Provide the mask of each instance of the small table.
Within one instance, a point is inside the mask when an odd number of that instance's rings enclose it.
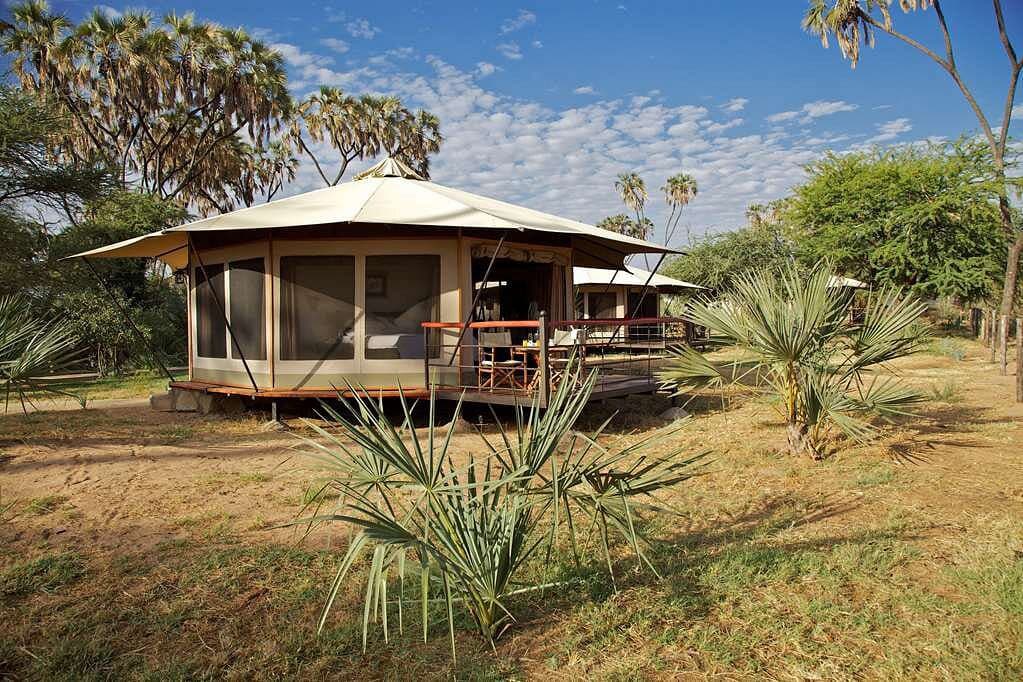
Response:
[[[540,365],[541,345],[519,345],[511,348],[512,357],[521,356],[523,365],[523,386],[528,390],[538,389],[543,373]],[[561,346],[549,346],[547,350],[548,356],[556,354],[568,356],[569,348]],[[534,374],[531,381],[529,375],[531,368],[531,360]]]

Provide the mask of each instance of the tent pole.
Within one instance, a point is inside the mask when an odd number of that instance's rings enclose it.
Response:
[[[251,384],[255,393],[259,393],[259,387],[244,356],[242,349],[236,338],[221,301],[211,283],[201,257],[193,244],[189,234],[188,245],[190,249],[195,256],[206,284],[212,295],[219,311],[225,322],[226,327],[234,347],[237,351],[242,362]],[[227,273],[226,266],[224,272],[225,277]]]
[[[175,379],[164,363],[137,326],[127,310],[104,281],[88,258],[83,257],[82,259],[104,291],[119,310],[126,321],[149,352],[152,358],[172,383]]]
[[[465,332],[471,320],[480,297],[488,282],[490,273],[498,255],[499,251],[505,240],[507,232],[503,232],[486,269],[480,288],[476,291],[467,317],[460,329],[459,335],[451,356],[448,362],[448,366],[451,366],[463,340]],[[472,284],[471,270],[472,266],[470,256],[470,284]]]

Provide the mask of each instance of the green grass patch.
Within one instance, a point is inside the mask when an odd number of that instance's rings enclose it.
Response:
[[[85,574],[85,565],[80,556],[74,553],[57,553],[15,563],[0,573],[0,596],[19,596],[42,592],[52,592],[73,582]]]
[[[57,510],[69,499],[63,495],[49,495],[32,499],[27,504],[24,509],[25,514],[36,516],[40,516],[49,514]]]

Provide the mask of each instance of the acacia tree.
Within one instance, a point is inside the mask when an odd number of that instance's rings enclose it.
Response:
[[[51,99],[72,121],[53,147],[58,156],[82,162],[98,162],[120,169],[120,183],[195,207],[201,214],[232,207],[244,173],[260,161],[290,109],[282,56],[239,29],[228,29],[212,23],[196,21],[191,14],[170,14],[158,25],[147,12],[131,11],[115,18],[96,10],[77,26],[60,14],[51,13],[45,1],[33,0],[11,7],[11,21],[0,28],[0,48],[12,57],[11,66],[23,89]]]
[[[900,0],[899,4],[903,12],[933,9],[943,40],[943,48],[932,49],[914,38],[895,29],[890,9],[891,0],[811,0],[802,24],[806,30],[820,38],[825,49],[834,37],[843,56],[855,67],[859,58],[861,45],[873,46],[877,32],[883,33],[908,45],[929,58],[950,76],[975,115],[992,155],[995,179],[999,181],[998,204],[1001,226],[1009,241],[1000,308],[1002,319],[999,341],[1002,371],[1006,369],[1006,354],[1007,320],[1012,313],[1015,301],[1020,257],[1023,252],[1023,231],[1014,225],[1010,204],[1008,187],[1011,181],[1006,177],[1006,152],[1016,90],[1023,65],[1023,59],[1018,56],[1009,37],[1000,0],[991,0],[999,40],[1009,62],[1009,79],[1001,115],[1000,127],[994,127],[963,77],[956,62],[951,32],[939,0]],[[1023,356],[1017,359],[1017,402],[1023,402]]]
[[[1004,270],[1006,237],[1001,230],[997,199],[1000,185],[991,179],[991,158],[985,144],[976,141],[964,140],[948,144],[919,145],[839,155],[830,154],[807,167],[808,181],[795,188],[780,217],[799,246],[799,257],[809,265],[827,257],[836,267],[837,272],[875,285],[904,287],[921,297],[951,297],[965,304],[989,299],[997,290]]]
[[[311,159],[319,175],[328,187],[338,184],[353,161],[373,157],[382,152],[403,161],[424,178],[429,178],[429,156],[439,151],[442,141],[439,119],[425,110],[412,111],[403,106],[398,98],[366,95],[359,97],[348,95],[335,87],[322,87],[297,105],[287,133],[287,140]],[[336,171],[329,173],[311,143],[327,143],[338,156]]]

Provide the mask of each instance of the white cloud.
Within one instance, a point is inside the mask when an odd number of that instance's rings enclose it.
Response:
[[[348,51],[350,47],[346,41],[335,38],[327,38],[320,40],[321,44],[335,52],[342,54]]]
[[[532,47],[539,49],[543,48],[543,43],[539,40],[534,40],[532,43]]]
[[[912,130],[912,125],[909,118],[900,118],[876,125],[878,134],[868,139],[866,143],[874,143],[890,141],[902,134],[906,133]]]
[[[591,95],[597,93],[596,89],[591,85],[587,85],[576,87],[573,91],[573,93],[579,95]]]
[[[521,8],[515,17],[507,19],[501,24],[500,33],[505,34],[517,31],[529,25],[536,23],[536,17],[535,13]]]
[[[800,116],[800,111],[785,111],[774,114],[768,116],[766,120],[772,123],[778,123],[788,121],[796,118]]]
[[[841,101],[834,101],[819,100],[805,104],[798,110],[785,111],[770,115],[766,120],[772,123],[781,123],[797,119],[804,125],[809,123],[818,118],[844,112],[856,110],[859,105]]]
[[[120,18],[122,16],[122,12],[110,6],[101,4],[96,6],[95,9],[108,18],[112,20]],[[12,5],[15,3],[8,3],[8,5]]]
[[[300,95],[305,91],[323,85],[346,85],[358,76],[358,72],[340,72],[332,69],[333,59],[323,55],[308,52],[290,43],[277,42],[270,44],[271,48],[280,52],[290,70],[289,89]]]
[[[496,50],[504,57],[511,60],[517,60],[522,59],[523,56],[520,48],[518,44],[514,42],[510,42],[506,43],[501,43],[496,46]]]
[[[1011,115],[1013,119],[1018,119],[1018,117],[1023,116],[1023,104],[1019,104],[1012,107],[1011,111]]]
[[[371,39],[381,32],[378,27],[374,26],[366,19],[360,18],[346,23],[346,29],[351,36],[358,38]]]
[[[703,127],[705,131],[711,134],[716,134],[743,124],[745,119],[737,118],[724,123],[708,122]]]
[[[721,106],[722,109],[729,112],[737,112],[743,110],[750,99],[740,97],[731,99]]]
[[[476,66],[476,72],[478,76],[482,78],[491,75],[497,71],[498,67],[491,63],[483,61],[484,62],[478,62]]]
[[[818,100],[804,105],[802,110],[809,119],[817,118],[830,115],[841,112],[852,111],[858,108],[858,105],[849,103],[842,101],[830,101]]]
[[[744,223],[744,206],[779,198],[804,179],[804,165],[819,157],[831,138],[794,135],[781,131],[759,134],[735,134],[743,119],[715,122],[707,107],[692,103],[668,104],[653,93],[611,100],[590,101],[566,108],[549,107],[535,100],[515,98],[483,87],[480,79],[485,69],[478,64],[470,70],[460,69],[433,55],[404,62],[363,63],[340,76],[347,80],[336,83],[353,92],[394,94],[410,106],[427,108],[440,118],[446,142],[431,164],[431,174],[437,182],[592,223],[623,209],[612,187],[617,173],[635,171],[643,175],[652,194],[647,210],[660,230],[667,214],[656,190],[667,177],[684,169],[696,176],[701,194],[686,210],[683,221],[697,233],[732,228]],[[288,68],[310,81],[331,68],[301,51],[289,54]],[[322,186],[311,164],[303,163],[287,192],[291,194]],[[358,165],[360,169],[373,163],[368,159]]]

